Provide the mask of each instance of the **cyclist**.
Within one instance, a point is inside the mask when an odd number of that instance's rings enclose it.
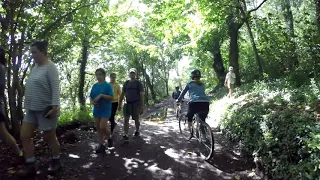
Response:
[[[189,102],[187,115],[188,121],[188,126],[191,134],[190,139],[194,136],[193,135],[191,131],[192,121],[194,114],[199,113],[199,116],[204,122],[209,112],[209,99],[205,93],[205,87],[203,83],[200,79],[201,79],[201,73],[200,71],[196,69],[191,72],[191,81],[187,84],[177,100],[177,103],[181,102],[181,101],[185,94],[189,91]]]
[[[180,89],[177,85],[177,87],[175,87],[175,91],[172,93],[172,97],[175,101],[174,102],[174,110],[176,113],[177,106],[177,102],[176,101],[180,95],[181,93]]]

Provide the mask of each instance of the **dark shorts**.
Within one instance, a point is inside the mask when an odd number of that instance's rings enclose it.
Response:
[[[6,117],[5,119],[6,116],[5,115],[5,107],[4,102],[1,102],[0,100],[0,122],[5,122],[6,121]]]
[[[131,116],[133,120],[137,120],[139,119],[140,109],[140,101],[132,103],[125,103],[123,109],[123,113],[124,117],[129,117]]]
[[[193,119],[194,114],[199,113],[199,117],[203,120],[205,121],[206,118],[209,112],[209,102],[191,102],[193,103],[189,103],[188,111],[187,115],[189,123],[190,122],[192,122],[192,117]]]

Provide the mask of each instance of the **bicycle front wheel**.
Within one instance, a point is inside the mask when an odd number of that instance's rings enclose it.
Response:
[[[190,135],[190,131],[188,126],[188,122],[185,116],[181,115],[180,114],[179,121],[179,127],[181,135],[186,139],[189,139]]]
[[[214,137],[210,126],[205,122],[200,122],[199,130],[198,128],[199,136],[199,140],[200,144],[199,148],[201,156],[206,160],[208,160],[213,156],[214,152]]]

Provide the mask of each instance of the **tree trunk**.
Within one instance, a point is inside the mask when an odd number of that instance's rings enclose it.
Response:
[[[3,1],[2,6],[6,13],[6,15],[1,18],[0,17],[1,29],[1,35],[0,39],[1,44],[5,50],[8,50],[8,46],[6,46],[9,39],[7,35],[8,34],[10,21],[9,18],[11,14],[9,6],[8,7],[9,2],[7,1]],[[9,60],[8,59],[6,66],[7,78],[7,92],[9,92],[9,86],[11,78],[11,69]],[[5,110],[7,120],[6,127],[9,128],[10,121],[9,120],[9,116],[10,106],[9,109],[7,108],[9,104],[9,100],[8,96],[5,100]]]
[[[145,81],[146,85],[147,85],[149,90],[150,90],[152,100],[155,102],[156,102],[156,93],[155,93],[153,84],[151,80],[150,81],[150,77],[146,70],[146,68],[143,63],[136,62],[140,64],[137,64],[137,68],[138,66],[140,70],[141,68]]]
[[[235,84],[236,86],[240,86],[241,84],[241,80],[239,66],[239,55],[238,38],[239,28],[243,25],[241,24],[237,24],[233,18],[233,15],[229,15],[228,20],[228,33],[230,37],[230,41],[229,58],[229,65],[233,67],[236,78]]]
[[[150,90],[151,96],[153,101],[156,101],[156,96],[153,85],[152,85],[150,80],[150,76],[145,72],[145,77],[146,83]]]
[[[287,26],[287,37],[286,35],[287,40],[289,43],[290,52],[289,54],[290,56],[288,60],[287,67],[290,71],[294,71],[296,67],[300,66],[299,65],[298,56],[296,52],[296,44],[294,38],[295,40],[294,25],[293,14],[291,9],[290,0],[281,0],[281,7],[283,11],[283,15]]]
[[[19,136],[20,131],[21,115],[17,107],[17,98],[16,94],[19,89],[19,60],[17,55],[18,49],[18,44],[16,40],[15,33],[16,35],[16,30],[14,17],[16,8],[14,3],[10,3],[10,10],[8,14],[9,20],[9,28],[10,44],[10,48],[8,66],[8,84],[7,82],[8,90],[9,103],[11,120],[12,129],[12,133],[14,137],[18,138]],[[12,74],[12,82],[11,84],[10,78]],[[11,75],[11,71],[12,69],[12,73]]]
[[[261,59],[258,53],[258,52],[254,38],[251,27],[250,26],[248,18],[247,20],[246,18],[244,22],[247,28],[249,35],[253,50],[255,58],[256,64],[258,68],[259,77],[262,78],[263,76],[263,70],[261,62]]]
[[[8,92],[9,100],[10,112],[11,118],[12,132],[14,137],[19,137],[20,128],[21,120],[21,113],[18,108],[17,103],[17,94],[19,87],[18,88],[19,84],[18,74],[16,66],[16,61],[17,57],[16,52],[16,47],[17,46],[13,45],[13,50],[10,52],[12,53],[11,60],[11,65],[13,70],[12,79],[12,83],[10,87]],[[21,110],[22,112],[22,107]]]
[[[169,96],[169,70],[166,68],[165,74],[165,78],[166,92],[167,96]]]
[[[89,45],[88,41],[84,40],[82,42],[82,53],[80,66],[79,77],[79,84],[78,99],[80,107],[81,110],[85,110],[86,106],[86,100],[84,95],[84,91],[85,79],[86,71],[85,73],[88,57],[88,45]]]
[[[149,106],[149,89],[147,85],[145,88],[145,92],[144,96],[145,96],[144,102],[146,106]]]
[[[212,92],[214,92],[220,88],[224,86],[225,77],[226,75],[225,68],[223,64],[223,61],[220,48],[220,42],[218,41],[216,41],[212,49],[211,50],[212,55],[213,53],[214,59],[213,57],[213,62],[212,66],[215,72],[218,79],[218,83],[216,87],[214,88]]]
[[[315,0],[316,8],[316,18],[318,30],[318,33],[320,33],[320,0]]]
[[[165,81],[166,91],[167,96],[169,96],[169,90],[168,83],[168,79],[166,77]]]
[[[180,78],[179,67],[179,62],[176,62],[175,69],[175,70],[177,74],[177,78],[178,76],[177,81],[179,82],[177,82],[179,87],[182,88],[181,77]]]
[[[9,120],[8,113],[9,111],[7,107],[8,107],[8,104],[7,99],[6,97],[4,101],[5,111],[5,116],[6,120],[5,123],[7,130],[11,131],[10,130],[10,124],[11,124]]]
[[[240,7],[239,9],[243,20],[243,24],[244,22],[248,31],[249,36],[252,46],[255,58],[256,64],[258,68],[258,73],[260,78],[264,77],[263,76],[263,70],[261,62],[261,59],[258,52],[254,38],[250,24],[250,12],[252,12],[253,11],[248,12],[247,9],[246,1],[242,0],[243,8],[240,4],[240,1],[239,3]],[[257,8],[259,8],[258,6]]]
[[[19,125],[21,124],[21,120],[22,122],[24,116],[23,111],[23,101],[24,93],[23,80],[19,80],[19,75],[18,73],[14,75],[16,76],[15,80],[17,91],[17,120],[19,121]],[[23,52],[24,47],[25,37],[26,26],[25,28],[24,26],[23,31],[21,34],[21,39],[19,40],[18,47],[18,61],[16,71],[18,72],[21,67],[23,58],[24,50]],[[26,74],[24,74],[23,73],[22,78],[25,79]],[[28,65],[26,68],[26,71],[28,71],[29,67]],[[19,128],[20,130],[20,125]]]
[[[148,85],[146,85],[145,84],[147,84],[146,82],[146,72],[144,67],[143,64],[141,65],[142,67],[143,72],[142,72],[145,82],[144,80],[144,86],[143,85],[144,89],[144,93],[145,91],[144,96],[144,103],[148,108],[149,102],[149,90]]]

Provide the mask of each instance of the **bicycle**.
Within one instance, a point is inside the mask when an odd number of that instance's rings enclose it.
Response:
[[[180,116],[179,121],[179,125],[180,133],[189,141],[194,137],[197,139],[200,145],[200,150],[205,149],[204,153],[200,151],[200,153],[205,160],[209,160],[213,155],[214,151],[214,137],[210,126],[204,121],[200,118],[199,114],[201,115],[202,113],[201,111],[200,113],[196,113],[193,118],[192,123],[191,129],[189,129],[188,124],[187,116]],[[208,146],[207,142],[208,143],[210,144]]]

